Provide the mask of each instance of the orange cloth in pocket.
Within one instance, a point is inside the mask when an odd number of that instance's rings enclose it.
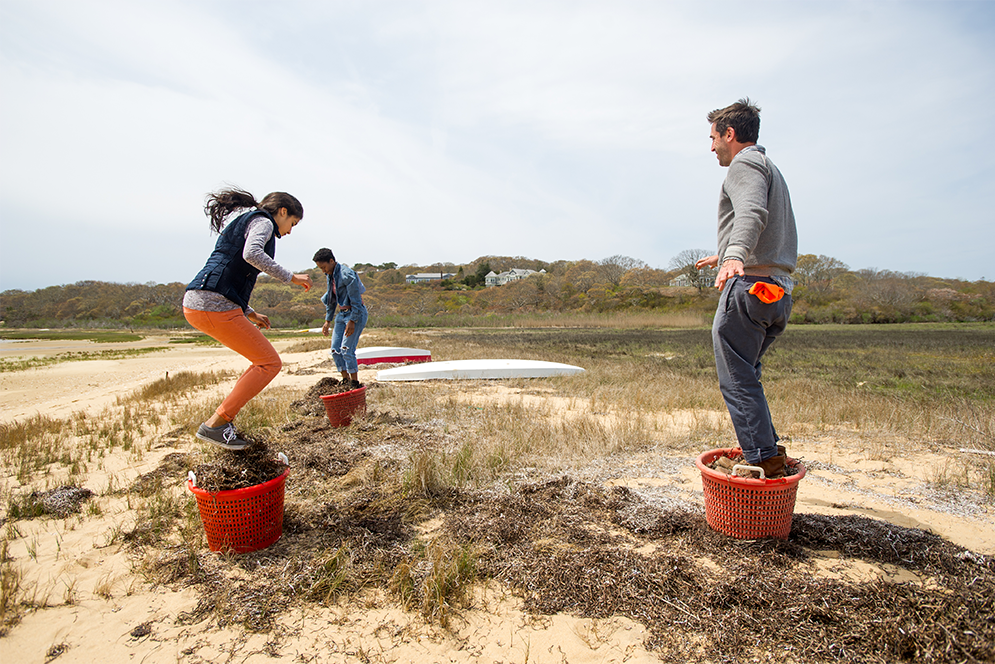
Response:
[[[769,304],[779,301],[784,296],[785,290],[777,285],[764,282],[755,282],[750,289],[749,293],[754,295],[763,302]]]

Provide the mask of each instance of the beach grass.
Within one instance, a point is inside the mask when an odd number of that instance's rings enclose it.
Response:
[[[101,360],[122,360],[146,355],[166,350],[165,346],[116,350],[84,351],[75,351],[60,353],[48,356],[28,357],[0,358],[0,372],[22,371],[44,367],[66,362]]]

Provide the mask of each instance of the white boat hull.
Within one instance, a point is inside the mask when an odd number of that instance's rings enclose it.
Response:
[[[571,375],[583,372],[583,368],[560,363],[543,361],[503,359],[485,359],[481,360],[466,360],[431,362],[383,370],[377,373],[377,381],[414,381],[440,379],[485,379],[536,378]]]

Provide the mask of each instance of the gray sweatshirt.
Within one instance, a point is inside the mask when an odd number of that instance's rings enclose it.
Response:
[[[797,259],[797,239],[795,222],[787,186],[780,172],[766,155],[763,146],[753,145],[742,149],[732,160],[721,190],[718,213],[718,250],[719,262],[732,258],[742,260],[746,275],[782,277],[790,284],[790,274],[795,270]]]

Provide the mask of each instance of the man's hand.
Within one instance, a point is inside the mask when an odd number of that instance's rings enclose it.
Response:
[[[718,255],[712,255],[705,258],[698,260],[695,264],[695,268],[699,270],[708,267],[716,267],[718,264]]]
[[[254,311],[246,315],[247,318],[260,329],[270,329],[271,325],[267,316]]]
[[[330,323],[329,321],[325,321],[322,327],[322,334],[327,337],[329,334]]]
[[[291,279],[291,283],[302,286],[307,293],[310,289],[314,286],[310,276],[306,274],[294,274]]]
[[[346,325],[345,330],[345,337],[350,337],[355,331],[355,321],[349,320]]]
[[[734,259],[727,259],[722,264],[719,269],[715,282],[715,287],[721,291],[728,280],[735,276],[745,276],[744,266],[744,262]]]

